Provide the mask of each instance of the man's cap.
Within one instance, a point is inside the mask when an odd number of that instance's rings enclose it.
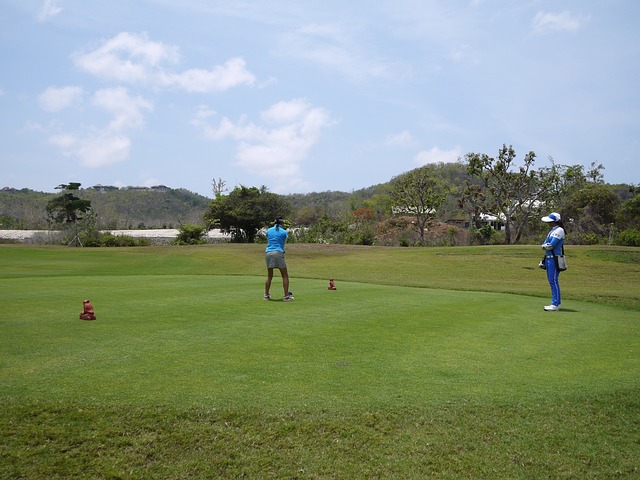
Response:
[[[541,221],[548,223],[561,221],[561,217],[559,213],[550,213],[548,216],[542,217]]]

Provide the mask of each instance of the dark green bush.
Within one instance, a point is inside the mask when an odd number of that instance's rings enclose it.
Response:
[[[615,245],[628,246],[633,246],[637,247],[640,246],[640,230],[636,229],[626,229],[621,232],[616,236],[615,241]]]
[[[135,238],[131,236],[118,236],[107,233],[102,233],[98,234],[94,234],[81,238],[82,245],[86,247],[124,247],[149,246],[151,243],[149,239],[145,238]]]
[[[103,240],[102,246],[109,247],[121,247],[142,246],[146,246],[150,245],[150,241],[145,238],[135,238],[130,236],[122,235],[123,236],[104,235]]]
[[[471,227],[471,238],[472,244],[477,245],[484,245],[491,244],[496,235],[496,230],[489,225],[485,225],[479,228]]]
[[[206,243],[205,236],[207,232],[204,226],[195,225],[191,224],[188,224],[181,227],[174,243],[177,245],[195,245],[202,244]]]

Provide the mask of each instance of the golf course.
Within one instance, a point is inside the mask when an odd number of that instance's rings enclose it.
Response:
[[[219,244],[182,247],[84,248],[0,244],[0,479],[176,479],[201,478],[300,479],[577,479],[640,478],[640,248],[567,245],[568,271],[561,273],[562,310],[544,312],[551,296],[545,273],[537,267],[543,251],[534,245],[416,248],[289,244],[286,253],[294,302],[283,302],[281,278],[276,271],[269,301],[264,301],[264,244]],[[92,300],[97,320],[79,320],[85,298]],[[333,277],[337,290],[326,288]]]

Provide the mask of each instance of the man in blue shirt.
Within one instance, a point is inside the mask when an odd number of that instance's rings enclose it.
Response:
[[[563,255],[563,246],[565,238],[565,232],[563,223],[560,214],[554,212],[542,218],[542,221],[550,224],[552,228],[544,242],[541,246],[545,251],[544,266],[551,289],[552,297],[552,301],[550,305],[544,307],[544,311],[556,311],[560,310],[561,300],[561,296],[559,282],[559,271],[557,267],[555,256]]]
[[[274,226],[268,229],[266,233],[267,241],[267,246],[265,251],[265,255],[267,270],[267,278],[265,282],[265,289],[264,300],[271,300],[270,291],[274,269],[278,268],[282,276],[284,293],[283,301],[293,301],[294,297],[289,291],[289,280],[287,266],[285,260],[285,244],[288,237],[288,233],[284,228],[284,220],[280,217],[276,219]]]

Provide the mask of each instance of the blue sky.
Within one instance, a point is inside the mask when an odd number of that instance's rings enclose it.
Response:
[[[640,183],[640,3],[636,0],[381,0],[376,2],[360,0],[0,0],[0,141],[0,186],[52,191],[60,184],[76,181],[87,187],[97,184],[124,186],[168,185],[212,197],[212,180],[222,178],[227,185],[264,186],[278,194],[333,190],[350,191],[381,183],[409,170],[431,162],[454,162],[471,151],[495,156],[502,144],[513,145],[520,161],[531,150],[537,153],[536,167],[548,166],[550,157],[562,165],[601,163],[608,183]]]

